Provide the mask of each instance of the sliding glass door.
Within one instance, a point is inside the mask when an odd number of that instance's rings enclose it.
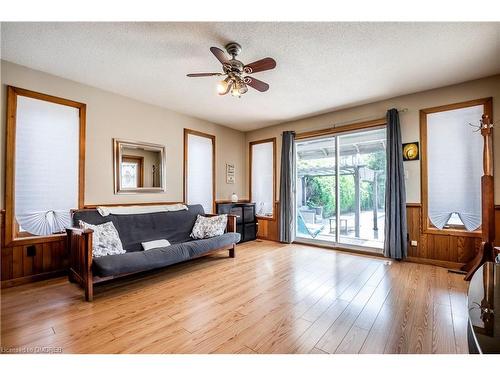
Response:
[[[296,141],[297,174],[296,233],[297,240],[305,239],[309,241],[325,242],[335,245],[357,248],[370,248],[379,249],[383,247],[384,236],[385,182],[386,154],[385,150],[386,134],[385,128],[346,133],[338,133],[333,136]]]
[[[338,140],[340,150],[339,161],[341,174],[339,183],[340,187],[340,202],[339,206],[340,218],[340,239],[339,243],[367,247],[382,248],[384,239],[386,155],[385,147],[386,137],[386,130],[385,128],[375,130],[339,135]]]
[[[327,137],[296,142],[296,164],[297,168],[296,203],[296,237],[333,242],[337,242],[336,229],[337,214],[336,171],[337,166],[336,143],[335,137]]]

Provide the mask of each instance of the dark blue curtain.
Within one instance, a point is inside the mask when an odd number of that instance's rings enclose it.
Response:
[[[405,183],[403,163],[401,133],[399,115],[397,109],[390,109],[387,113],[387,160],[385,208],[385,229],[384,256],[400,260],[407,256],[407,233],[406,200]]]
[[[295,133],[292,131],[285,131],[282,135],[281,164],[280,175],[280,242],[290,243],[294,241],[295,237],[295,197],[296,183],[295,140]]]

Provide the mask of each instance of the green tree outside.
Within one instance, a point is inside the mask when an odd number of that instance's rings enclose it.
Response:
[[[335,176],[307,176],[306,183],[307,205],[310,207],[323,207],[323,217],[327,218],[335,215]],[[385,185],[385,171],[386,165],[385,156],[385,152],[381,151],[362,156],[362,163],[371,170],[378,171],[378,209],[384,209]],[[340,176],[339,180],[340,190],[340,213],[343,214],[353,212],[355,208],[355,192],[354,175],[345,174]],[[373,181],[361,181],[360,186],[360,198],[361,210],[365,211],[373,209]],[[298,167],[305,171],[319,167],[327,161],[331,164],[331,160],[322,159],[302,163]]]

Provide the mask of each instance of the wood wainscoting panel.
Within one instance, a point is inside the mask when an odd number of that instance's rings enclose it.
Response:
[[[13,251],[5,251],[2,247],[1,252],[1,276],[2,282],[6,276],[7,277],[12,278],[13,272],[14,261],[13,260]],[[12,248],[8,249],[4,249],[7,250],[12,250]]]
[[[421,225],[420,216],[420,205],[407,205],[407,225],[409,237],[408,256],[417,257],[422,255],[426,249],[420,242]],[[419,243],[419,245],[414,247],[410,245],[412,240],[417,240]]]
[[[1,234],[2,239],[1,244],[1,288],[9,287],[64,274],[67,268],[67,256],[66,237],[61,237],[55,241],[52,239],[48,242],[42,242],[5,247],[3,239],[5,234],[3,223],[4,214],[2,211],[0,218],[2,223]]]
[[[481,242],[481,238],[451,234],[447,235],[428,233],[424,233],[422,229],[422,210],[420,204],[407,204],[408,242],[408,256],[411,261],[439,265],[451,268],[458,268],[472,259],[479,249]],[[498,220],[500,220],[500,209],[497,209],[497,242],[500,235],[500,228]],[[417,241],[417,246],[411,246],[411,241]]]
[[[275,202],[274,207],[274,218],[261,218],[257,217],[258,224],[257,233],[257,238],[266,240],[275,241],[279,241],[279,226],[280,206],[279,202]]]
[[[42,279],[65,273],[67,268],[67,258],[66,239],[64,238],[58,241],[28,245],[8,247],[1,248],[2,258],[2,270],[1,279],[2,287],[8,287]]]

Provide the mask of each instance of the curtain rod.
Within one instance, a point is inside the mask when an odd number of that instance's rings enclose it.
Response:
[[[346,121],[334,123],[333,124],[332,126],[326,128],[322,128],[324,127],[312,129],[310,128],[298,130],[295,130],[295,133],[299,133],[311,131],[321,130],[331,128],[329,129],[334,129],[340,126],[348,125],[351,124],[355,124],[359,122],[361,122],[380,119],[379,118],[381,117],[374,118],[373,116],[368,116],[360,118],[354,119],[353,119]],[[403,113],[408,112],[408,108],[403,108],[398,110],[398,113]]]
[[[354,124],[358,122],[364,121],[375,120],[379,118],[380,117],[375,118],[372,116],[367,116],[363,118],[359,118],[352,120],[347,121],[339,122],[333,124],[333,128],[337,128],[335,127],[340,126],[351,124]],[[398,113],[403,113],[408,111],[408,108],[403,108],[398,110]]]

